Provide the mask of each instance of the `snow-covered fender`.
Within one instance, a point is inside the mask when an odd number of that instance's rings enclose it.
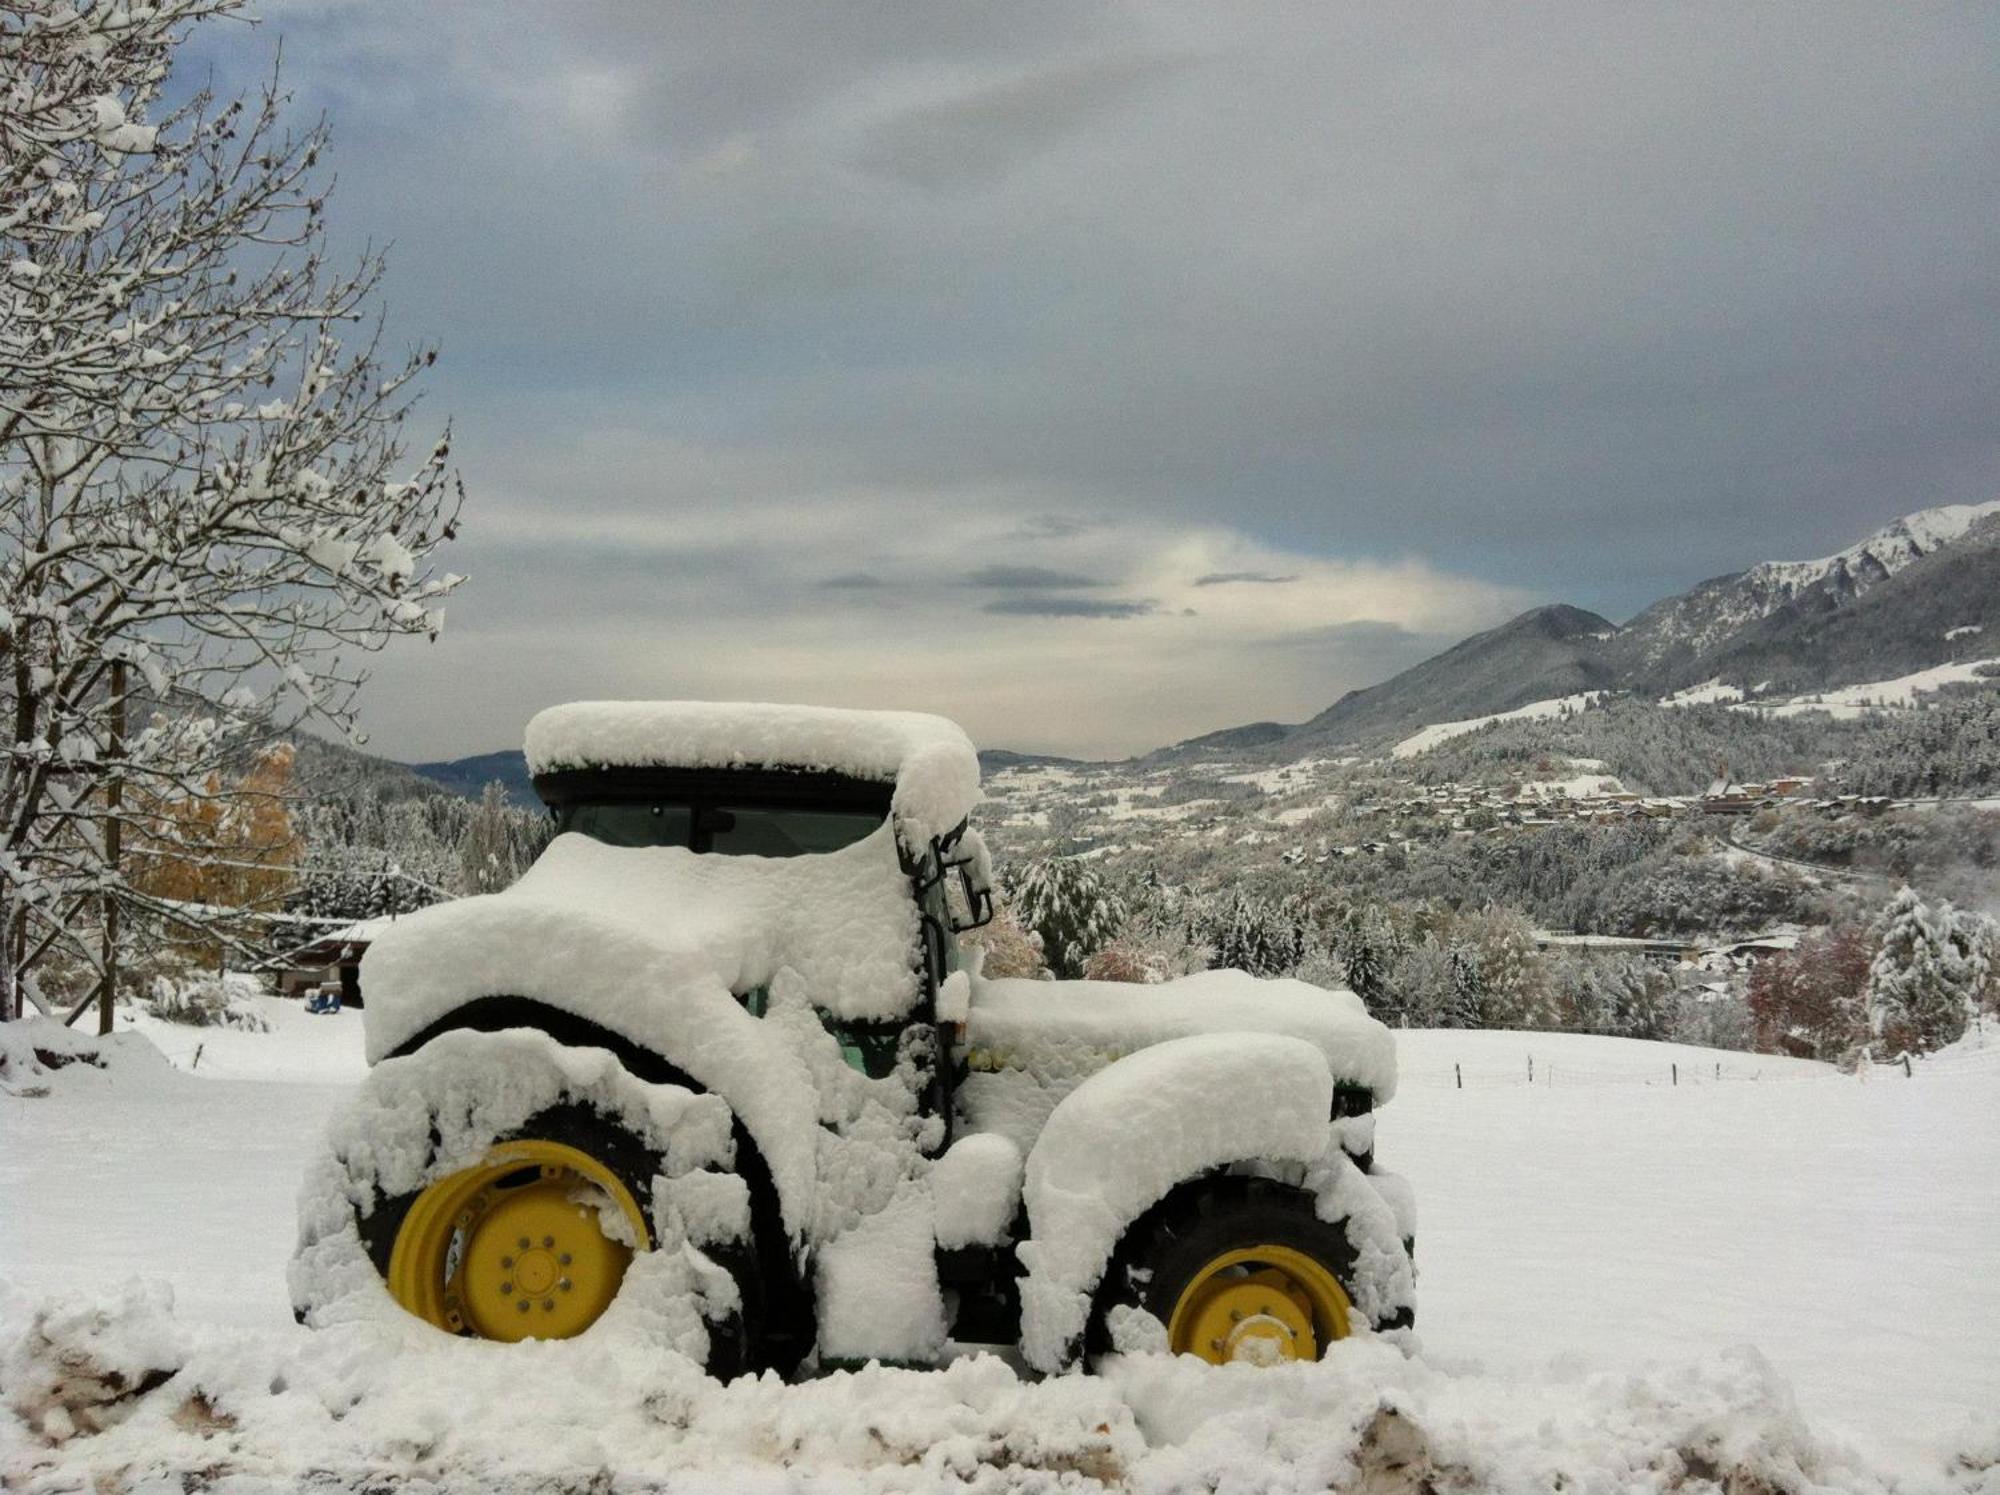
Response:
[[[772,1175],[786,1234],[795,1248],[806,1236],[816,1200],[817,1099],[808,1070],[774,1030],[747,1012],[705,962],[559,904],[499,894],[460,900],[406,917],[372,944],[362,962],[366,1056],[370,1063],[420,1047],[439,1032],[461,1027],[493,1028],[496,1014],[532,1005],[547,1015],[508,1016],[504,1025],[543,1028],[562,1042],[578,1042],[572,1027],[581,1024],[644,1051],[672,1066],[676,1080],[721,1097],[741,1120]]]
[[[1031,1237],[1016,1248],[1026,1271],[1021,1286],[1023,1355],[1035,1369],[1054,1373],[1073,1358],[1085,1332],[1093,1297],[1119,1241],[1131,1224],[1182,1182],[1218,1168],[1253,1163],[1312,1167],[1328,1156],[1352,1169],[1333,1142],[1330,1120],[1334,1081],[1322,1051],[1303,1039],[1261,1032],[1194,1035],[1163,1042],[1116,1061],[1087,1079],[1055,1106],[1027,1158],[1023,1193]]]

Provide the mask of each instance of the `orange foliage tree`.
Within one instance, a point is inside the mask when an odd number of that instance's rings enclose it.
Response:
[[[128,813],[131,845],[128,881],[136,892],[167,905],[195,905],[204,910],[268,911],[279,905],[295,885],[301,846],[290,812],[294,749],[281,743],[260,753],[248,770],[231,782],[212,774],[200,792],[169,799],[141,797]]]

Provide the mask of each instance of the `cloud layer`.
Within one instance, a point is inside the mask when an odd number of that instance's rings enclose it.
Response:
[[[1558,597],[1619,616],[1691,581],[1773,556],[1832,550],[1901,510],[1999,492],[1994,268],[2000,248],[2000,12],[1974,7],[1513,6],[683,6],[456,7],[270,0],[264,29],[206,28],[196,50],[226,85],[255,77],[280,33],[302,110],[327,109],[336,127],[334,225],[353,240],[393,240],[392,328],[443,340],[434,404],[457,416],[474,504],[455,568],[472,574],[440,646],[384,659],[371,712],[385,749],[430,757],[509,742],[533,704],[575,693],[718,694],[928,705],[960,715],[989,743],[1088,752],[1131,751],[1250,717],[1301,716],[1525,602]]]

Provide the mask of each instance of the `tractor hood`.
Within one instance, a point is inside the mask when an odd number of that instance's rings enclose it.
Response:
[[[1238,970],[1202,972],[1157,985],[1020,979],[982,980],[974,984],[967,1030],[967,1065],[973,1073],[1023,1072],[1045,1085],[1066,1089],[1122,1056],[1170,1040],[1194,1035],[1249,1032],[1279,1034],[1303,1039],[1322,1051],[1337,1086],[1364,1088],[1378,1105],[1395,1093],[1396,1071],[1393,1036],[1383,1024],[1368,1015],[1360,998],[1350,991],[1326,989],[1296,980],[1258,978]]]
[[[703,856],[679,847],[612,847],[575,835],[559,836],[512,889],[435,907],[397,921],[367,950],[362,967],[367,1058],[379,1062],[470,1001],[501,995],[529,998],[588,1020],[653,1051],[731,1104],[767,1156],[795,1231],[810,1200],[818,1119],[815,1088],[804,1060],[779,1030],[749,1014],[739,997],[787,972],[816,1007],[844,1019],[893,1019],[907,1015],[920,996],[915,964],[920,925],[888,824],[867,838],[832,854],[786,858]]]

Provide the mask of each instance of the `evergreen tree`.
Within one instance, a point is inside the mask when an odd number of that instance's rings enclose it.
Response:
[[[1043,957],[1051,971],[1063,978],[1081,977],[1086,960],[1115,936],[1126,918],[1122,901],[1087,863],[1073,857],[1049,857],[1028,864],[1009,881],[1006,894],[1022,926],[1040,937]]]
[[[1391,991],[1389,978],[1392,966],[1400,952],[1392,929],[1376,910],[1351,912],[1340,941],[1340,952],[1349,987],[1361,998],[1370,1011],[1386,1022],[1400,1023],[1405,1014]]]
[[[534,852],[523,844],[520,821],[525,817],[511,805],[504,785],[497,780],[487,784],[478,805],[466,825],[462,841],[458,886],[467,893],[495,892],[510,886],[525,869]]]
[[[1484,984],[1478,953],[1464,941],[1454,941],[1448,952],[1450,987],[1449,999],[1441,1019],[1441,1026],[1457,1028],[1474,1028],[1480,1026],[1484,995]]]
[[[1947,903],[1932,909],[1914,890],[1905,885],[1883,913],[1881,943],[1870,970],[1867,991],[1870,1035],[1884,1045],[1885,1057],[1903,1051],[1928,1052],[1958,1039],[1965,1029],[1969,1012],[1983,982],[1968,926]]]

